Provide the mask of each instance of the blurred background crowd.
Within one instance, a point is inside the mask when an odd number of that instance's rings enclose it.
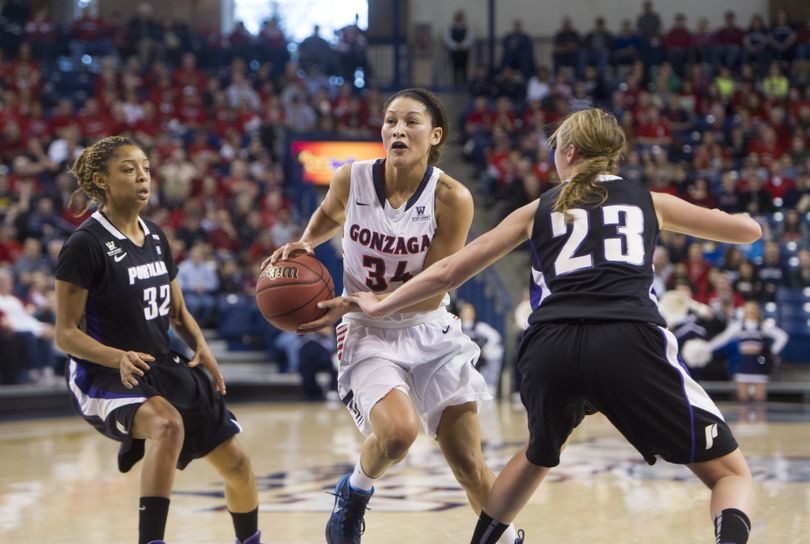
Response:
[[[295,44],[285,36],[283,19],[269,18],[254,35],[240,22],[228,33],[193,29],[181,19],[159,20],[147,2],[134,13],[102,19],[85,12],[67,25],[53,22],[47,9],[32,10],[28,2],[10,0],[0,10],[0,278],[0,342],[4,355],[0,376],[3,383],[51,380],[60,356],[53,348],[53,270],[63,241],[87,216],[66,207],[76,182],[65,172],[84,146],[108,134],[129,135],[147,149],[153,174],[153,196],[146,214],[163,227],[169,238],[189,308],[204,327],[271,351],[291,370],[300,370],[301,338],[277,334],[243,308],[251,307],[258,265],[272,250],[300,235],[303,222],[289,168],[289,143],[295,135],[318,133],[334,139],[378,139],[384,93],[368,84],[371,72],[364,32],[354,23],[325,38],[316,25],[309,37]],[[770,20],[760,15],[739,22],[731,10],[717,29],[698,14],[662,21],[651,2],[644,2],[640,14],[612,30],[597,16],[592,29],[578,29],[566,18],[550,41],[551,65],[535,61],[535,40],[517,20],[502,40],[500,62],[493,65],[473,63],[474,38],[463,11],[457,11],[442,37],[462,115],[458,120],[464,155],[475,170],[476,200],[499,217],[532,200],[558,182],[546,139],[556,123],[572,111],[597,106],[614,113],[629,138],[620,176],[658,191],[674,194],[702,206],[752,214],[764,225],[763,241],[739,248],[708,245],[680,235],[662,235],[656,256],[656,293],[678,289],[709,310],[696,318],[718,331],[738,317],[746,300],[760,303],[763,319],[775,320],[793,336],[785,355],[810,351],[810,325],[785,326],[791,304],[805,300],[793,290],[810,289],[810,22],[790,25],[783,9]],[[479,327],[478,337],[488,354],[500,375],[503,332]],[[303,338],[331,350],[329,338]]]

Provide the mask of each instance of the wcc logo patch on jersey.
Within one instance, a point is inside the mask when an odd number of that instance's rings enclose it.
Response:
[[[127,254],[122,247],[118,246],[114,240],[112,240],[105,243],[107,250],[107,255],[115,260],[115,262],[120,262]]]
[[[426,207],[423,205],[419,206],[414,207],[416,213],[411,218],[412,222],[416,223],[417,222],[429,221],[431,218],[431,216],[425,214]]]

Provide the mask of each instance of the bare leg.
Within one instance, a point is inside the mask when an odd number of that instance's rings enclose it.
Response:
[[[236,513],[244,513],[253,511],[258,505],[258,498],[255,478],[249,458],[235,437],[232,438],[221,444],[204,458],[211,464],[224,480],[226,504],[229,511]]]
[[[510,524],[527,503],[551,468],[537,466],[528,461],[526,454],[527,445],[517,452],[498,475],[484,505],[483,510],[492,518],[504,524]]]
[[[475,403],[471,402],[460,405],[449,407],[443,412],[437,431],[437,439],[446,460],[459,484],[464,488],[471,506],[476,514],[480,513],[488,494],[495,480],[495,475],[485,463],[481,447],[480,427]]]
[[[729,454],[714,460],[686,465],[711,491],[710,511],[713,520],[722,510],[730,508],[738,509],[746,514],[749,518],[753,517],[755,506],[755,498],[750,470],[740,450],[738,449]]]
[[[372,410],[370,416],[373,433],[365,439],[361,449],[360,462],[363,470],[370,478],[380,478],[387,468],[403,459],[418,434],[418,420],[408,396],[402,391],[394,389],[376,404]]]
[[[749,384],[740,382],[736,382],[736,386],[737,400],[740,402],[749,402],[749,393],[748,388]]]
[[[765,402],[767,399],[767,383],[755,383],[754,386],[754,391],[753,398],[755,402]]]
[[[170,497],[175,475],[175,469],[184,438],[184,430],[181,415],[164,397],[154,396],[145,401],[136,412],[132,430],[133,437],[147,440],[141,473],[141,496]]]

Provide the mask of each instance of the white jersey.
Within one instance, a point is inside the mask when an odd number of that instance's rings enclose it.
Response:
[[[426,256],[432,242],[437,226],[435,214],[435,193],[437,183],[442,170],[429,166],[418,188],[408,201],[399,208],[393,208],[386,199],[383,182],[384,160],[353,162],[351,170],[350,189],[343,232],[344,295],[350,295],[360,291],[389,292],[423,270]]]

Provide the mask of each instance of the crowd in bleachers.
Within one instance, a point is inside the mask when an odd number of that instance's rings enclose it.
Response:
[[[778,10],[769,26],[762,15],[754,15],[747,29],[737,26],[734,11],[727,11],[723,25],[712,30],[704,17],[691,28],[685,14],[678,14],[668,29],[649,1],[635,21],[625,20],[617,34],[608,29],[603,18],[597,16],[593,30],[581,34],[567,17],[553,39],[553,67],[535,64],[532,36],[525,34],[519,20],[503,39],[500,65],[476,67],[468,82],[471,100],[463,119],[466,155],[480,173],[483,200],[503,215],[534,199],[557,183],[552,152],[545,143],[555,124],[571,112],[596,106],[612,112],[626,131],[627,147],[620,175],[656,191],[674,194],[700,206],[752,214],[764,227],[763,241],[739,249],[693,241],[684,236],[662,233],[656,262],[658,295],[684,282],[696,300],[710,305],[721,322],[731,318],[748,299],[763,303],[767,317],[781,319],[776,302],[780,288],[810,288],[810,20],[791,25],[784,10]],[[797,320],[792,335],[810,348],[810,316],[805,305],[789,318]],[[796,300],[810,301],[810,291]]]
[[[29,3],[12,0],[3,3],[0,20],[0,338],[4,356],[0,368],[1,383],[51,380],[59,357],[52,344],[54,266],[64,239],[88,216],[83,195],[78,195],[78,210],[67,207],[76,183],[66,171],[85,146],[108,134],[128,135],[145,148],[151,163],[153,191],[147,215],[162,226],[170,240],[188,306],[204,327],[220,327],[220,312],[251,299],[258,266],[275,248],[299,236],[301,222],[285,173],[288,143],[294,133],[316,133],[364,138],[380,131],[382,102],[378,91],[364,88],[368,73],[363,32],[354,24],[340,30],[334,44],[319,36],[318,28],[298,45],[287,40],[277,18],[266,21],[257,35],[251,35],[240,22],[227,36],[214,31],[193,31],[183,20],[158,21],[150,4],[144,2],[128,20],[118,11],[107,21],[83,12],[76,20],[58,25],[44,8],[32,13]],[[263,321],[252,330],[271,330]],[[239,338],[249,330],[230,332]]]
[[[165,229],[178,263],[189,306],[205,327],[218,327],[225,338],[268,329],[264,322],[219,318],[229,309],[252,297],[257,266],[273,249],[299,235],[302,219],[290,197],[285,165],[290,134],[313,132],[360,138],[378,134],[383,100],[378,90],[363,87],[368,80],[365,38],[355,24],[341,30],[334,45],[315,32],[299,44],[291,44],[277,19],[267,20],[255,36],[239,23],[231,33],[191,29],[183,20],[157,20],[146,2],[131,16],[117,12],[105,21],[86,12],[70,23],[53,22],[45,8],[32,13],[28,1],[8,0],[0,14],[0,346],[7,355],[0,366],[0,381],[49,380],[58,356],[52,348],[53,270],[63,239],[87,217],[66,207],[76,183],[65,171],[87,143],[109,134],[130,135],[147,149],[156,187],[147,214]],[[650,4],[635,24],[629,22],[614,36],[599,19],[591,32],[581,35],[568,20],[554,37],[554,67],[535,66],[531,39],[518,24],[505,38],[500,67],[478,66],[469,80],[473,103],[464,121],[465,149],[483,177],[483,201],[501,207],[504,213],[534,198],[557,181],[545,139],[554,123],[571,111],[595,105],[611,110],[626,128],[629,145],[621,175],[701,204],[761,217],[770,244],[755,244],[738,254],[704,246],[692,251],[684,236],[661,237],[671,265],[658,268],[673,271],[662,280],[667,288],[687,280],[697,297],[710,303],[718,291],[715,270],[723,270],[741,298],[773,301],[779,285],[810,286],[810,253],[808,249],[810,98],[810,23],[793,28],[778,17],[768,28],[758,19],[748,30],[737,28],[731,12],[722,28],[710,31],[704,19],[691,31],[683,16],[667,31]],[[299,345],[285,336],[265,340],[287,360],[294,359]]]

